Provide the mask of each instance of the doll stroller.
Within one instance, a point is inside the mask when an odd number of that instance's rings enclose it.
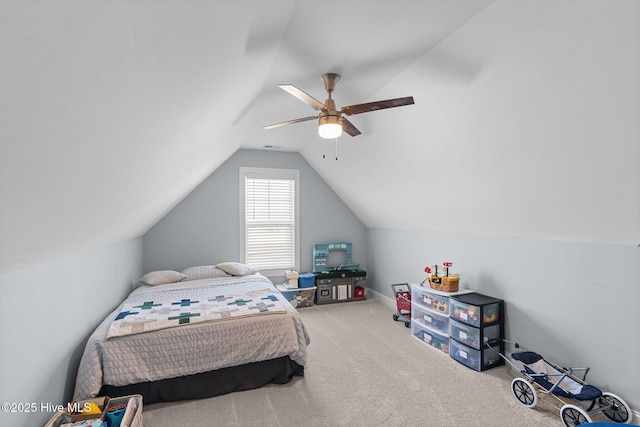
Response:
[[[614,393],[604,392],[593,386],[588,385],[585,381],[589,368],[563,368],[546,360],[540,355],[532,351],[528,351],[515,342],[503,340],[506,344],[512,345],[517,349],[521,348],[526,351],[513,352],[510,357],[521,364],[522,368],[518,366],[489,343],[489,348],[499,354],[508,364],[521,373],[524,378],[515,378],[511,384],[511,391],[515,398],[524,406],[532,408],[540,401],[560,410],[560,416],[563,423],[566,427],[575,426],[592,422],[590,415],[597,414],[603,414],[613,422],[631,424],[633,414],[628,404]],[[563,399],[571,399],[586,405],[586,409],[580,406],[568,403]],[[583,371],[582,378],[578,378],[573,372]]]
[[[405,283],[406,284],[395,284],[391,285],[396,299],[397,311],[393,316],[394,322],[399,320],[404,321],[404,323],[407,328],[411,326],[411,293],[409,289],[409,285]]]

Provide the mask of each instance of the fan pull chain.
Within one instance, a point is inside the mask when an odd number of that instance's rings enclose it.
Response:
[[[338,160],[338,140],[337,138],[333,141],[335,141],[335,160]],[[324,140],[323,143],[323,151],[322,158],[325,159],[326,157],[326,153],[325,155],[326,149],[326,141],[328,140]]]

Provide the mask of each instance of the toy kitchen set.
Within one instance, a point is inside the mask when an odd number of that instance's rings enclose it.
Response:
[[[352,243],[338,242],[313,244],[313,272],[315,276],[316,294],[316,304],[323,304],[354,301],[366,299],[365,290],[366,272],[360,269],[360,264],[352,264]]]

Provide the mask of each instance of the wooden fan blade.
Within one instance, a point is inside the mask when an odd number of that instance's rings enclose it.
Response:
[[[279,87],[305,103],[310,106],[314,109],[319,111],[326,110],[326,105],[310,95],[299,89],[295,86],[290,84],[283,84],[278,86]]]
[[[402,98],[398,98],[379,101],[348,106],[342,108],[341,112],[348,115],[358,114],[367,112],[396,107],[414,104],[414,100],[413,97],[404,97]]]
[[[287,125],[297,123],[311,120],[318,119],[318,116],[310,116],[308,117],[300,118],[287,121],[264,126],[263,129],[271,129],[284,126]]]
[[[343,131],[353,137],[354,137],[361,134],[361,132],[349,121],[347,119],[343,117],[342,120],[342,125]]]

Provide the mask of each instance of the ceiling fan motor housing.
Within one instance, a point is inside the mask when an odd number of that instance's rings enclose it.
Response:
[[[324,111],[319,114],[319,123],[320,125],[329,124],[335,124],[342,125],[341,120],[341,116],[334,111],[333,112],[329,111]]]
[[[338,120],[341,116],[341,113],[337,111],[336,107],[335,100],[328,98],[325,103],[326,108],[321,111],[319,115],[320,120],[322,125],[322,120],[325,116],[329,121],[323,123],[338,123],[338,121],[334,121],[334,118]]]

